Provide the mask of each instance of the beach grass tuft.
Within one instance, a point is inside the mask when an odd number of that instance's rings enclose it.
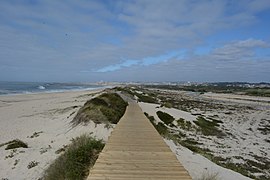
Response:
[[[40,162],[33,161],[29,162],[29,163],[27,167],[29,169],[30,169],[38,165],[39,163]]]
[[[165,112],[159,111],[156,112],[156,113],[160,119],[162,121],[167,125],[171,124],[175,119],[174,118],[174,117],[169,114]]]
[[[28,148],[28,145],[22,141],[18,139],[14,139],[16,140],[13,140],[3,144],[3,145],[7,145],[8,146],[4,149],[6,150],[20,148]]]
[[[194,121],[194,123],[198,126],[200,131],[201,131],[203,135],[210,136],[214,136],[221,137],[225,136],[225,132],[224,134],[221,130],[218,129],[219,123],[219,122],[211,120],[212,121],[206,120],[203,116],[199,116],[198,118],[197,116],[197,121]]]
[[[134,89],[127,87],[118,87],[114,89],[125,93],[130,95],[134,97],[135,96],[137,97],[139,102],[152,103],[158,103],[157,99],[156,94],[149,92],[144,89],[142,93],[138,93],[143,89],[138,88]]]
[[[145,112],[146,113],[144,113],[146,117],[147,117],[155,128],[159,133],[161,135],[164,137],[167,137],[169,135],[169,131],[168,129],[163,123],[159,122],[156,124],[155,121],[156,121],[154,117],[149,115],[149,114]]]
[[[44,180],[53,180],[58,179],[56,180],[72,179],[81,180],[85,178],[89,173],[89,169],[93,166],[99,154],[103,148],[104,144],[101,140],[97,140],[90,136],[85,134],[75,139],[72,139],[72,143],[68,146],[67,150],[54,161],[48,168],[45,172],[44,175]]]

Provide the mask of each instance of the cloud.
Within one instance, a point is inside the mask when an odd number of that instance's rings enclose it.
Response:
[[[249,0],[247,4],[246,5],[247,10],[252,12],[255,13],[260,12],[266,10],[270,8],[270,1],[266,0]]]
[[[185,51],[172,51],[172,52],[157,56],[153,57],[146,57],[140,60],[126,60],[118,64],[117,64],[106,66],[95,71],[96,72],[104,73],[105,72],[111,72],[125,68],[133,66],[149,66],[155,64],[162,63],[160,62],[165,62],[173,58],[177,58],[179,59],[184,57],[185,55]]]
[[[137,65],[138,63],[138,61],[132,60],[127,60],[123,62],[122,63],[108,66],[102,68],[97,70],[96,72],[101,72],[101,73],[105,72],[109,72],[114,71],[121,69],[125,67],[129,67],[133,65]]]
[[[139,72],[143,69],[141,77],[146,73],[145,68],[152,68],[162,71],[174,72],[174,67],[167,64],[173,62],[181,64],[185,70],[206,67],[200,64],[202,57],[190,56],[186,57],[188,53],[200,46],[207,44],[208,37],[219,32],[236,28],[247,28],[258,22],[260,13],[270,9],[269,0],[253,0],[225,1],[219,0],[213,1],[207,0],[203,1],[177,0],[152,0],[146,1],[142,0],[130,1],[121,0],[117,1],[90,1],[80,0],[76,1],[68,0],[64,2],[60,1],[15,1],[1,1],[0,24],[0,65],[5,68],[0,73],[0,77],[4,77],[3,73],[9,74],[10,79],[17,79],[13,74],[18,73],[27,80],[39,72],[46,72],[46,76],[41,76],[42,80],[61,81],[71,78],[73,80],[95,81],[99,78],[106,79],[106,74],[111,73],[109,77],[117,77],[117,73],[131,69],[135,69]],[[249,59],[256,58],[256,53],[253,49],[259,47],[264,47],[268,42],[264,40],[248,39],[241,42],[237,39],[226,46],[214,49],[207,58],[228,61],[244,58]],[[180,52],[185,51],[185,57],[181,54],[169,56],[167,55],[176,51]],[[17,66],[20,70],[16,71],[10,67]],[[158,65],[164,65],[164,69]],[[132,79],[131,75],[126,79]]]
[[[229,43],[224,46],[223,47],[214,49],[211,55],[212,58],[218,60],[232,60],[232,61],[244,59],[249,59],[254,58],[256,48],[269,48],[269,44],[261,40],[252,39],[249,39],[245,40],[234,42]]]
[[[269,81],[270,77],[269,72],[270,65],[269,56],[258,57],[255,52],[257,48],[265,48],[269,49],[269,44],[261,40],[251,39],[247,39],[245,40],[235,41],[224,44],[220,47],[212,49],[206,54],[201,55],[191,54],[186,54],[184,58],[181,59],[177,58],[172,58],[165,61],[147,66],[139,66],[135,65],[113,72],[107,72],[103,77],[108,76],[113,79],[131,79],[135,76],[137,81],[157,81],[157,76],[159,81],[177,81],[256,81],[254,82],[263,81]]]

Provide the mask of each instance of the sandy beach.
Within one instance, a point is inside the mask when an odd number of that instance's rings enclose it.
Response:
[[[16,139],[19,139],[28,144],[29,148],[19,148],[16,150],[5,150],[5,146],[0,147],[0,178],[3,179],[15,180],[20,179],[37,179],[41,177],[43,172],[54,159],[60,155],[55,152],[69,143],[70,145],[70,140],[79,136],[85,133],[90,133],[98,139],[102,139],[106,141],[112,129],[105,128],[103,124],[96,125],[90,122],[88,125],[84,126],[80,125],[73,128],[71,127],[70,123],[79,108],[88,100],[98,94],[102,90],[93,90],[89,91],[80,91],[56,93],[32,94],[11,95],[5,96],[0,96],[0,130],[1,134],[0,139],[0,144]],[[38,163],[38,165],[32,168],[28,169],[28,164],[33,161]]]
[[[92,122],[86,125],[79,125],[73,128],[70,123],[79,109],[88,100],[100,94],[102,90],[93,90],[91,91],[79,91],[56,93],[28,94],[0,96],[0,144],[2,144],[15,139],[19,139],[28,144],[29,148],[19,148],[16,150],[5,150],[5,146],[0,146],[0,178],[12,180],[23,179],[38,179],[42,177],[44,171],[60,154],[56,152],[70,143],[72,138],[75,138],[85,133],[90,134],[98,139],[102,139],[106,142],[115,125],[109,127],[104,124],[95,124]],[[227,110],[212,110],[204,111],[205,116],[209,115],[218,114],[224,121],[222,128],[229,129],[230,133],[234,134],[234,138],[219,139],[214,137],[211,141],[201,135],[186,131],[183,132],[203,143],[202,147],[206,147],[212,150],[215,154],[224,158],[239,156],[243,158],[252,158],[250,152],[254,153],[261,156],[267,157],[267,154],[261,154],[262,151],[268,153],[269,151],[264,140],[266,136],[254,130],[254,133],[244,134],[249,127],[255,128],[259,128],[259,119],[269,118],[268,99],[264,97],[264,102],[260,102],[259,108],[255,110],[240,109],[242,114],[249,117],[243,125],[238,129],[238,121],[232,121],[231,118],[237,119],[238,111],[234,114],[226,115]],[[175,154],[179,161],[186,169],[193,179],[199,179],[205,175],[207,176],[217,174],[219,179],[251,179],[234,171],[221,167],[199,154],[194,153],[188,149],[167,139],[163,139]],[[155,112],[161,110],[170,114],[177,119],[182,118],[192,123],[196,120],[197,116],[189,112],[173,108],[160,107],[160,104],[145,103],[141,102],[139,104],[142,110],[153,116],[159,123],[161,121]],[[207,94],[200,98],[205,98],[218,101],[226,102],[230,104],[235,103],[239,105],[239,101],[244,104],[251,101],[245,97],[237,96],[227,98],[227,95]],[[37,166],[30,168],[27,166],[32,162],[37,162]],[[185,92],[179,92],[178,96],[185,96]],[[170,96],[175,96],[175,94],[169,91]],[[254,104],[250,103],[258,108],[258,103]],[[244,137],[247,141],[241,141]],[[201,112],[200,110],[195,108],[196,111]],[[254,141],[258,143],[253,146]]]

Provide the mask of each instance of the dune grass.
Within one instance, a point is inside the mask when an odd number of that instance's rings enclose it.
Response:
[[[166,137],[169,135],[169,131],[167,127],[162,123],[160,121],[157,125],[155,122],[155,118],[154,117],[149,115],[148,113],[144,112],[145,116],[149,119],[152,124],[159,133],[161,136]]]
[[[174,117],[167,113],[165,112],[160,111],[156,112],[156,113],[160,119],[162,121],[167,125],[171,124],[175,119],[174,118]]]
[[[5,145],[6,145],[8,146],[4,149],[6,150],[20,148],[28,148],[28,145],[24,142],[18,139],[17,139],[10,141],[6,143],[0,144],[0,148],[1,147]]]
[[[186,119],[181,118],[176,121],[178,126],[182,128],[181,129],[189,131],[195,129],[194,125],[191,125],[193,124],[189,121],[184,120]]]
[[[270,89],[268,88],[254,88],[250,89],[247,89],[245,92],[246,95],[257,96],[270,97]]]
[[[103,148],[104,144],[101,140],[97,140],[88,135],[83,135],[73,140],[72,141],[72,142],[67,149],[64,154],[60,155],[48,168],[45,172],[44,175],[44,180],[59,180],[72,179],[81,180],[85,178],[89,173],[89,169],[93,166],[99,154]]]
[[[157,99],[156,94],[149,92],[144,89],[143,90],[144,92],[142,93],[138,93],[138,91],[143,91],[141,90],[143,89],[137,88],[138,89],[133,89],[129,87],[117,87],[113,89],[123,92],[124,92],[132,96],[136,96],[137,97],[139,102],[152,103],[158,103]]]
[[[194,121],[194,122],[198,127],[199,125],[199,130],[201,131],[203,135],[210,136],[208,135],[212,136],[223,137],[226,135],[222,131],[218,129],[220,121],[219,123],[219,121],[215,121],[211,120],[212,121],[206,120],[203,116],[199,116],[198,118],[197,116],[197,121]]]
[[[70,122],[75,126],[79,124],[86,124],[90,121],[92,121],[96,123],[96,124],[103,123],[108,123],[117,124],[120,119],[124,114],[128,103],[123,100],[118,94],[114,93],[105,93],[101,95],[86,102],[82,108],[80,108],[74,119]]]
[[[149,96],[142,94],[138,94],[137,92],[136,96],[137,96],[139,101],[141,102],[152,103],[157,103],[157,102],[156,98],[151,96],[152,95],[147,95]]]

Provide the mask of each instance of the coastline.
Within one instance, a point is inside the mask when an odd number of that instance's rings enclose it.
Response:
[[[32,91],[27,91],[18,93],[14,93],[0,94],[0,98],[2,96],[8,96],[25,95],[31,95],[42,94],[46,94],[63,93],[74,92],[95,91],[99,91],[109,88],[113,88],[113,86],[99,86],[101,87],[91,88],[83,88],[79,89],[81,88],[75,89],[77,88],[71,89],[62,89],[48,90],[40,91],[36,91],[30,92]]]
[[[0,142],[0,178],[17,179],[38,179],[42,177],[44,171],[61,153],[57,153],[58,150],[64,149],[66,145],[70,144],[72,139],[77,137],[85,133],[90,134],[98,139],[102,139],[106,142],[115,125],[109,127],[104,124],[95,124],[92,122],[86,125],[79,125],[72,129],[70,122],[76,114],[80,107],[82,107],[86,101],[100,94],[104,88],[99,89],[50,93],[20,94],[5,96],[0,96],[0,133],[1,131]],[[178,159],[189,172],[192,178],[198,179],[203,175],[210,173],[210,175],[217,173],[220,179],[250,179],[232,170],[229,170],[217,165],[199,154],[194,153],[183,146],[174,144],[171,140],[163,139],[175,154]],[[196,120],[195,116],[188,112],[173,108],[159,107],[161,104],[144,103],[140,102],[139,104],[142,110],[150,115],[154,116],[156,120],[160,121],[155,111],[162,110],[172,115],[177,119],[181,117],[191,122]],[[18,148],[17,151],[11,150],[5,150],[5,146],[1,146],[2,144],[15,139],[19,139],[28,144],[29,148]],[[27,166],[32,162],[38,162],[37,166],[30,168]],[[235,150],[238,146],[227,140],[226,143],[229,143]],[[236,122],[232,122],[234,128]],[[210,146],[209,142],[204,144]],[[222,100],[227,100],[224,96]],[[253,137],[251,133],[248,137]]]
[[[105,124],[98,124],[90,123],[85,126],[79,125],[74,128],[71,127],[70,122],[73,118],[80,107],[88,100],[101,92],[104,88],[101,89],[74,91],[47,93],[17,94],[0,96],[0,130],[1,134],[0,139],[0,144],[17,139],[19,139],[28,144],[28,148],[19,148],[16,150],[5,150],[5,146],[0,147],[0,178],[16,179],[19,177],[22,179],[37,179],[41,177],[43,172],[54,159],[59,156],[56,152],[70,143],[70,140],[79,136],[85,133],[90,134],[98,139],[108,140],[107,139],[113,128],[105,128]],[[29,169],[28,164],[34,161],[37,162],[37,166]]]

